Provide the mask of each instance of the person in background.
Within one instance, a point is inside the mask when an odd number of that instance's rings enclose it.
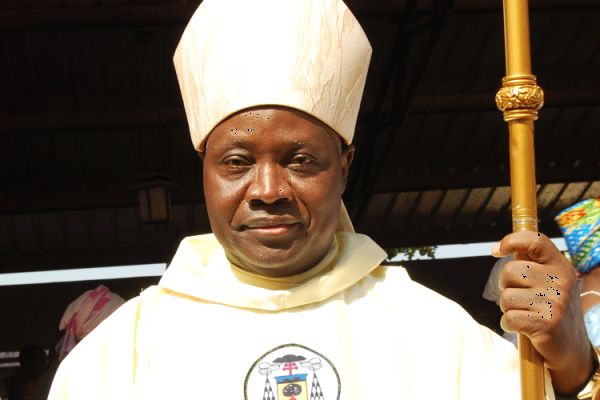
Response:
[[[587,333],[594,346],[600,347],[600,267],[600,246],[600,198],[592,198],[577,203],[560,212],[555,219],[561,230],[566,241],[570,257],[579,279],[581,299]]]
[[[104,320],[125,302],[123,298],[112,292],[105,285],[100,285],[94,289],[85,292],[68,305],[59,323],[59,332],[64,332],[62,337],[47,357],[44,351],[45,366],[36,377],[35,383],[28,386],[28,393],[26,398],[30,400],[46,400],[48,395],[53,378],[60,363],[75,346]],[[24,397],[13,397],[17,399],[24,399]]]
[[[65,331],[63,336],[56,345],[56,351],[59,361],[65,358],[68,353],[74,348],[76,344],[80,341],[125,302],[123,298],[112,292],[105,285],[100,285],[92,290],[88,290],[68,305],[59,323],[59,331]]]
[[[41,347],[37,345],[26,345],[21,348],[19,352],[19,366],[14,375],[7,380],[7,384],[8,400],[41,400],[46,398],[44,397],[35,395],[37,394],[41,376],[48,367],[48,358],[45,350]]]

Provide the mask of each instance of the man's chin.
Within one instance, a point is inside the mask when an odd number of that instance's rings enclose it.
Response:
[[[261,253],[229,255],[230,260],[239,267],[248,271],[261,275],[271,277],[280,277],[294,275],[305,271],[312,266],[307,265],[303,265],[303,259],[293,248],[281,249],[265,247],[263,245]]]

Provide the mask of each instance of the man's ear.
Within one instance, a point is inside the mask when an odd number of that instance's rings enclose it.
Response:
[[[342,176],[344,188],[345,188],[348,178],[350,166],[353,160],[354,155],[355,151],[355,147],[352,145],[350,145],[344,149],[340,155],[341,159]]]

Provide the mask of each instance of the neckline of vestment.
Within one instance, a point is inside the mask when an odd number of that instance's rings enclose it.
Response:
[[[293,308],[322,301],[340,292],[358,282],[379,266],[386,256],[386,252],[365,235],[345,232],[338,232],[328,253],[321,262],[311,269],[300,274],[284,278],[267,278],[240,269],[229,262],[222,247],[212,234],[188,237],[183,240],[171,264],[158,285],[173,292],[193,297],[199,300],[214,303],[224,304],[236,307],[273,311]]]

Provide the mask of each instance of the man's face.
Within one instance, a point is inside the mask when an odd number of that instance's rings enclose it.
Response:
[[[235,114],[217,126],[208,137],[204,159],[203,179],[206,202],[212,231],[223,246],[229,259],[242,268],[267,276],[286,276],[302,272],[317,264],[326,254],[331,244],[338,220],[341,199],[353,153],[352,146],[340,153],[337,136],[318,120],[292,109],[279,107],[260,107]]]

